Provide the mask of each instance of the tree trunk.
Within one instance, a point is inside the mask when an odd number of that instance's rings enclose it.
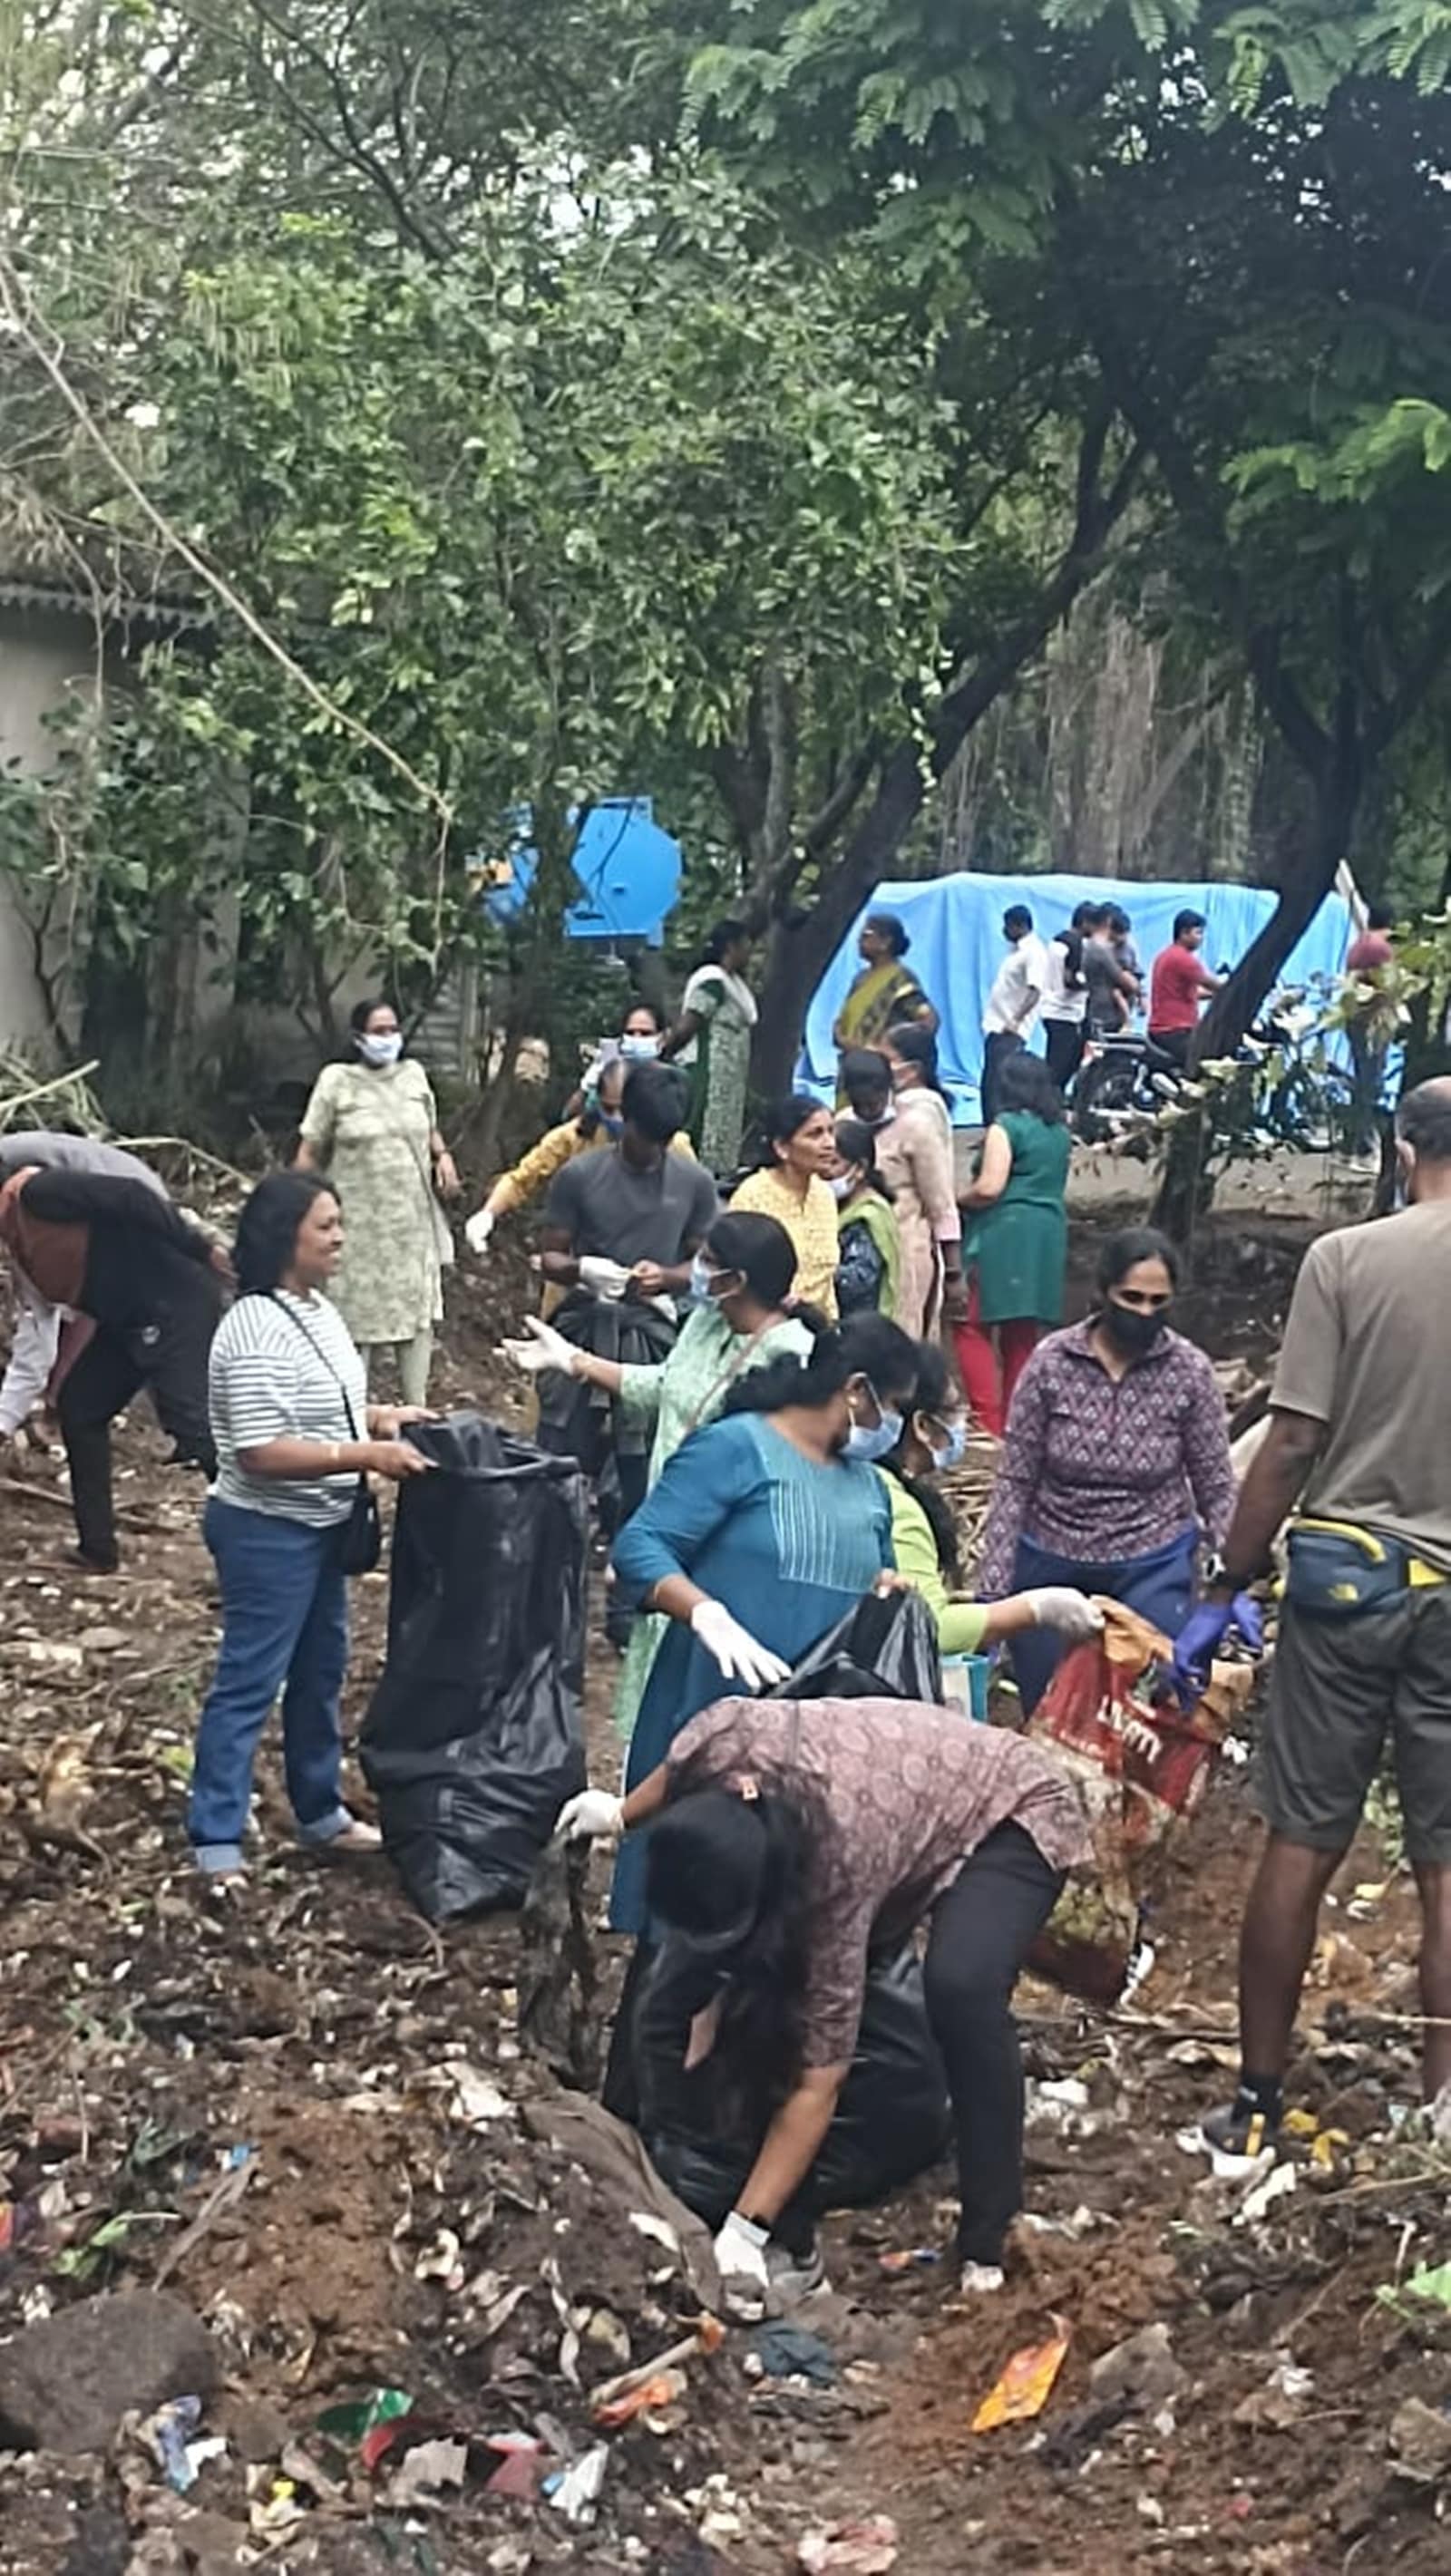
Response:
[[[897,854],[926,793],[917,749],[904,746],[891,756],[881,774],[872,804],[857,826],[815,903],[773,923],[752,1053],[752,1086],[759,1098],[779,1097],[792,1087],[810,1001],[822,975],[856,915]]]
[[[1200,1023],[1191,1051],[1191,1067],[1237,1051],[1291,954],[1333,887],[1338,870],[1349,849],[1358,801],[1359,775],[1338,766],[1318,783],[1308,844],[1287,872],[1274,910]],[[1212,1106],[1174,1127],[1152,1219],[1175,1242],[1186,1247],[1212,1200],[1212,1182],[1207,1185],[1203,1166]]]

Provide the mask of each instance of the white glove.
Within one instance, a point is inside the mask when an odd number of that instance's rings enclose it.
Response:
[[[1082,1642],[1098,1634],[1104,1626],[1103,1614],[1094,1602],[1083,1592],[1068,1586],[1047,1586],[1026,1592],[1024,1598],[1031,1604],[1035,1623],[1054,1629],[1071,1642]]]
[[[714,2240],[714,2254],[721,2279],[724,2305],[733,2315],[745,2321],[757,2321],[763,2313],[769,2285],[766,2252],[769,2232],[732,2210]]]
[[[791,1667],[752,1637],[718,1601],[708,1599],[697,1604],[690,1617],[691,1630],[716,1661],[726,1679],[739,1679],[750,1694],[784,1678]]]
[[[630,1279],[630,1271],[622,1264],[601,1256],[582,1256],[578,1264],[580,1284],[602,1299],[613,1301],[622,1297]]]
[[[475,1255],[481,1256],[485,1253],[495,1228],[496,1219],[489,1207],[483,1206],[468,1219],[465,1226],[465,1236],[468,1247]]]
[[[571,1843],[617,1839],[623,1830],[623,1801],[617,1796],[601,1789],[590,1788],[576,1795],[562,1808],[555,1827],[555,1838]]]
[[[524,1318],[526,1333],[533,1338],[522,1340],[506,1340],[500,1347],[504,1356],[526,1373],[533,1375],[547,1369],[557,1370],[568,1376],[574,1376],[581,1353],[576,1346],[549,1324],[536,1317]]]

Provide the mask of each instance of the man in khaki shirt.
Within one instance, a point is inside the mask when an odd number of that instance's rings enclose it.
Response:
[[[1265,1570],[1276,1533],[1299,1499],[1289,1584],[1261,1746],[1261,1805],[1270,1833],[1246,1907],[1240,1949],[1241,2080],[1234,2104],[1204,2124],[1213,2144],[1254,2155],[1278,2130],[1285,2063],[1323,1895],[1353,1838],[1389,1732],[1403,1812],[1405,1843],[1422,1901],[1423,2094],[1430,2101],[1451,2081],[1451,1078],[1422,1083],[1400,1105],[1399,1149],[1410,1205],[1388,1220],[1326,1234],[1309,1249],[1296,1286],[1274,1389],[1270,1432],[1246,1479],[1194,1645],[1204,1655],[1233,1618],[1233,1595]]]

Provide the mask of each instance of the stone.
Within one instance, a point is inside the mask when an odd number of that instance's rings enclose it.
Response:
[[[1096,2360],[1090,2369],[1090,2384],[1096,2401],[1123,2399],[1133,2405],[1156,2404],[1174,2396],[1185,2387],[1188,2375],[1173,2354],[1167,2326],[1161,2322],[1148,2326]]]
[[[23,2331],[0,2349],[0,2449],[39,2449],[71,2455],[107,2450],[125,2412],[148,2415],[168,2399],[190,2394],[205,2400],[214,2394],[221,2378],[217,2351],[203,2323],[185,2303],[165,2293],[135,2291],[87,2300]]]
[[[292,2436],[286,2417],[262,2400],[236,2400],[228,2406],[224,2419],[226,2430],[235,2449],[245,2464],[259,2466],[279,2461]]]
[[[1395,2412],[1388,2435],[1397,2473],[1417,2483],[1440,2483],[1451,2471],[1451,2418],[1416,2397],[1408,2398]]]

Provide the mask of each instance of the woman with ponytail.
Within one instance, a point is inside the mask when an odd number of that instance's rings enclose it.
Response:
[[[776,1681],[869,1591],[891,1563],[889,1492],[874,1463],[896,1448],[918,1376],[920,1353],[897,1326],[868,1313],[818,1335],[809,1356],[786,1355],[741,1377],[727,1393],[721,1419],[688,1437],[616,1540],[612,1560],[620,1593],[640,1608],[663,1613],[668,1622],[642,1697],[630,1748],[626,1778],[631,1786],[661,1763],[676,1732],[699,1710],[738,1689],[750,1693]],[[642,1843],[623,1855],[613,1901],[615,1928],[639,1933],[645,1922]]]

